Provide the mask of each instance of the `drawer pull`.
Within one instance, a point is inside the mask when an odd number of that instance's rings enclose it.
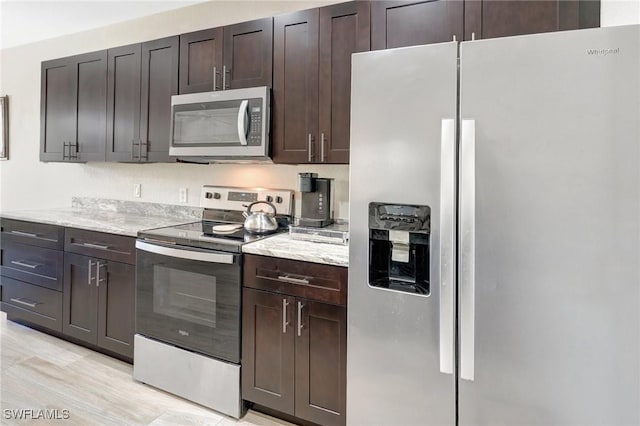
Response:
[[[285,282],[296,284],[302,284],[307,285],[310,283],[308,279],[304,278],[295,278],[288,276],[278,276],[278,280]]]
[[[38,304],[37,302],[31,303],[24,301],[23,298],[11,298],[10,301],[27,306],[32,308],[36,308]]]
[[[9,233],[16,235],[27,237],[35,238],[39,238],[38,234],[20,231],[13,230]]]
[[[18,266],[25,267],[32,269],[35,269],[42,265],[38,264],[33,264],[27,263],[23,261],[12,261],[9,263],[11,263]]]
[[[106,245],[103,245],[91,243],[84,242],[86,243],[82,243],[82,246],[89,248],[92,248],[104,250],[109,250],[110,246]]]

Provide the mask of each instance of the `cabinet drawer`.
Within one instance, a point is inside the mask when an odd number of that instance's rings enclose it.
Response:
[[[340,305],[346,305],[347,297],[347,268],[293,260],[253,255],[245,255],[244,266],[244,286],[264,290],[291,295],[308,299]]]
[[[56,290],[61,291],[62,285],[63,252],[56,250],[3,241],[2,243],[0,272],[4,276],[12,278]]]
[[[62,293],[60,292],[15,280],[6,277],[2,277],[2,310],[7,313],[8,319],[22,321],[37,324],[58,331],[62,331],[61,319],[62,317]]]
[[[1,219],[1,230],[3,240],[53,249],[62,250],[64,238],[64,228],[58,226],[31,222],[7,219]]]
[[[65,232],[65,243],[64,247],[65,251],[129,264],[135,264],[135,238],[99,232],[67,228]]]

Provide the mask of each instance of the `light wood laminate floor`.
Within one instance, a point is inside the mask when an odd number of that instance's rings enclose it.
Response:
[[[0,312],[0,425],[26,424],[89,425],[215,425],[222,426],[241,425],[278,426],[291,424],[250,410],[240,421],[132,380],[132,366],[126,363],[7,320],[5,312]],[[57,410],[59,419],[67,409],[69,419],[37,420],[16,419],[11,413],[21,409],[34,410],[31,417],[39,415],[38,410]]]

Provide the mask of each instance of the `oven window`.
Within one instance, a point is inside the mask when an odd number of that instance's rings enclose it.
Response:
[[[216,328],[216,295],[217,285],[215,276],[205,275],[183,270],[173,269],[158,265],[153,265],[153,312],[159,314],[212,328]]]

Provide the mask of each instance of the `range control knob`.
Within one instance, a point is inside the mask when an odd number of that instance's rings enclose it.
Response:
[[[283,198],[280,196],[276,196],[275,201],[277,201],[275,202],[279,204],[283,202]]]
[[[213,198],[216,199],[216,200],[221,198],[221,194],[216,192],[213,194]]]
[[[266,200],[268,202],[273,202],[273,197],[271,195],[267,195]]]
[[[205,198],[210,199],[213,197],[213,194],[209,192],[206,192],[205,194]]]

